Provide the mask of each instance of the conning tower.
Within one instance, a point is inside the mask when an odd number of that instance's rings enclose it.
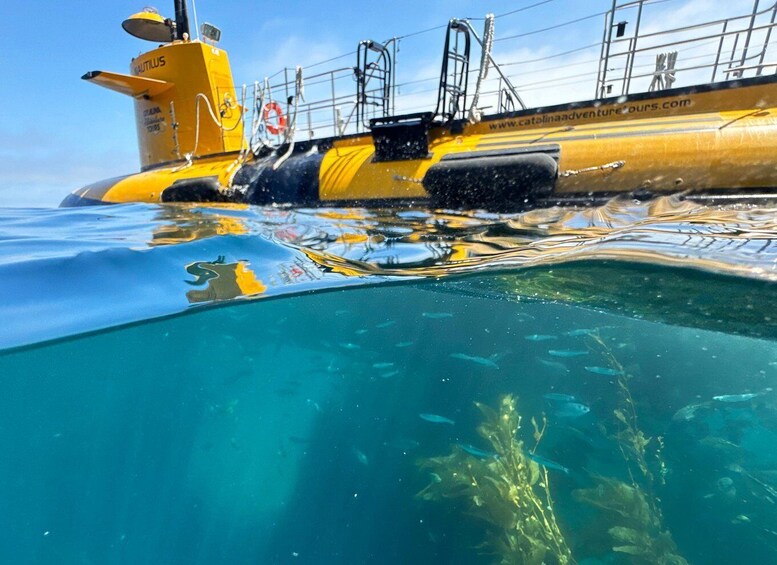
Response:
[[[82,78],[133,98],[142,171],[179,160],[190,160],[242,150],[244,146],[242,113],[243,109],[238,102],[227,53],[216,46],[221,32],[206,24],[202,41],[191,39],[185,0],[175,0],[175,20],[165,19],[153,7],[132,15],[121,24],[129,34],[145,40],[161,43],[157,48],[142,54],[131,61],[130,74],[96,71],[86,73]]]

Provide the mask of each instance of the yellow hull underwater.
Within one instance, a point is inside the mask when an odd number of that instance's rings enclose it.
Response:
[[[280,203],[311,205],[355,204],[382,205],[427,201],[433,204],[513,209],[537,204],[632,192],[663,193],[686,191],[692,195],[770,195],[777,185],[777,80],[773,76],[761,78],[545,108],[486,117],[475,125],[461,120],[444,125],[417,119],[402,122],[402,117],[371,133],[297,143],[290,158],[273,171],[276,153],[259,158],[244,150],[148,166],[140,173],[96,183],[73,193],[62,205],[101,203],[183,201],[241,201],[259,204]],[[402,149],[412,143],[410,154]]]

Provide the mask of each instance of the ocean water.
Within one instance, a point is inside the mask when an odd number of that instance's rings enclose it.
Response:
[[[777,250],[774,210],[746,207],[710,208],[663,198],[646,204],[620,200],[589,210],[554,209],[515,215],[418,210],[298,210],[227,207],[131,205],[69,210],[5,210],[0,229],[0,348],[0,562],[82,564],[143,563],[477,564],[500,563],[777,563]]]

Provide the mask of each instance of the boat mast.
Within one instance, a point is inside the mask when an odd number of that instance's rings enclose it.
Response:
[[[191,37],[190,33],[187,9],[185,0],[174,0],[175,10],[176,34],[176,39],[180,40],[184,40],[184,33],[189,38]]]

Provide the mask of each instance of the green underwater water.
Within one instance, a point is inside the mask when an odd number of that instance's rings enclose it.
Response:
[[[539,500],[554,517],[567,554],[535,547],[540,563],[777,563],[777,354],[772,317],[773,292],[769,284],[650,266],[573,264],[563,267],[329,291],[208,309],[14,350],[0,354],[4,394],[0,398],[0,561],[10,563],[110,564],[115,563],[308,563],[312,564],[413,563],[485,564],[519,562],[500,543],[510,540],[519,548],[534,544],[544,530],[517,527],[532,521],[523,502]],[[478,428],[510,396],[523,423],[501,451]],[[522,492],[515,503],[499,492]]]

